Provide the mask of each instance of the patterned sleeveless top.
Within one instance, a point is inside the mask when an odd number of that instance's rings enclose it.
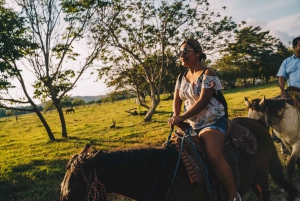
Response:
[[[175,86],[175,90],[179,90],[179,95],[184,103],[184,111],[186,111],[192,107],[200,97],[201,89],[206,88],[212,88],[216,90],[221,90],[221,83],[218,77],[214,76],[202,75],[192,83],[189,83],[183,75],[181,82],[181,84],[178,78]],[[213,96],[206,108],[201,111],[196,115],[186,120],[191,125],[194,130],[200,129],[215,123],[219,119],[225,115],[225,110],[222,104],[216,99]]]

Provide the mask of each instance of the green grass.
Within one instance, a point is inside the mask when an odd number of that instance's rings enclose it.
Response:
[[[156,111],[150,123],[143,123],[143,116],[131,116],[124,111],[137,107],[133,99],[98,105],[82,106],[75,109],[75,114],[69,114],[65,115],[68,132],[68,139],[61,138],[60,123],[56,112],[46,113],[45,117],[49,124],[57,140],[50,142],[43,126],[35,114],[31,114],[19,116],[18,121],[13,117],[0,119],[0,200],[3,201],[44,201],[48,200],[50,201],[59,200],[60,184],[64,176],[65,170],[65,166],[71,155],[79,152],[87,142],[102,150],[123,149],[146,146],[160,146],[165,142],[170,131],[167,122],[172,110],[172,100],[162,100]],[[265,95],[268,98],[278,95],[279,90],[275,83],[270,83],[256,86],[223,91],[228,103],[230,118],[237,116],[246,116],[247,112],[244,102],[244,97],[248,97],[248,99],[261,98]],[[109,128],[112,123],[112,119],[116,121],[116,129]],[[248,196],[251,201],[251,194]]]

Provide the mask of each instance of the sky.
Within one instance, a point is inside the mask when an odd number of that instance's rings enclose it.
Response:
[[[233,20],[237,23],[241,21],[246,21],[246,26],[260,26],[264,32],[265,31],[270,30],[270,34],[274,37],[279,38],[285,45],[289,45],[293,38],[300,36],[300,0],[284,0],[286,1],[278,0],[209,0],[212,9],[219,9],[224,6],[227,7],[225,11],[221,11],[221,16],[231,16]],[[104,95],[112,91],[112,89],[107,88],[103,80],[96,82],[96,74],[92,75],[86,75],[77,83],[77,87],[68,94],[72,96],[91,96]],[[18,93],[22,93],[20,89]]]
[[[210,0],[211,4],[215,9],[226,5],[227,9],[221,13],[222,15],[231,16],[236,23],[242,21],[246,21],[246,26],[260,26],[264,32],[265,31],[270,30],[270,34],[275,37],[280,39],[284,44],[288,45],[290,40],[291,42],[295,37],[300,36],[300,0],[288,0],[284,1],[280,0]]]

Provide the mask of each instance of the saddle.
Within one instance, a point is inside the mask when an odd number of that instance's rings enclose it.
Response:
[[[180,156],[190,178],[191,183],[195,183],[203,185],[206,189],[211,200],[228,200],[225,189],[218,180],[211,166],[206,158],[204,149],[203,142],[187,123],[182,122],[176,126],[178,127],[172,135],[171,139],[171,143],[174,144],[177,150],[181,155]],[[232,170],[236,186],[237,189],[240,184],[240,177],[239,173],[241,168],[246,168],[251,180],[254,176],[254,172],[252,164],[252,156],[256,154],[257,144],[255,136],[246,128],[229,120],[228,121],[227,131],[224,144],[224,158],[228,163]]]

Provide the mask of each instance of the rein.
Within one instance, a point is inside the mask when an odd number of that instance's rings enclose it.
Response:
[[[267,108],[261,108],[264,113],[266,116],[267,122],[265,123],[268,123],[267,127],[273,125],[275,125],[280,124],[281,120],[277,121],[276,121],[273,119],[272,118],[268,111],[267,112]],[[285,111],[283,111],[282,114],[278,115],[280,116],[284,116],[283,115]]]
[[[189,126],[184,132],[184,135],[181,136],[175,132],[175,136],[176,134],[177,138],[180,138],[181,140],[180,148],[179,157],[181,156],[184,148],[187,149],[193,150],[195,159],[199,159],[197,160],[201,163],[199,164],[198,165],[202,166],[205,173],[205,178],[207,183],[207,187],[206,189],[208,193],[209,200],[211,201],[213,200],[212,195],[211,188],[211,184],[209,178],[209,173],[207,168],[206,167],[206,166],[198,152],[197,148],[193,141],[192,136],[196,136],[192,133],[194,132],[192,128],[192,127]],[[195,162],[193,166],[198,166]],[[186,145],[186,139],[188,143]],[[199,170],[199,167],[198,168]]]
[[[87,196],[87,200],[98,201],[101,197],[101,200],[106,201],[107,201],[107,195],[106,190],[103,184],[99,181],[98,182],[97,176],[96,169],[94,169],[94,179],[92,183],[90,184]],[[98,188],[99,186],[100,192],[99,194]],[[100,194],[101,192],[101,196]]]
[[[155,189],[160,176],[166,159],[167,152],[165,152],[164,158],[162,163],[160,169],[159,173],[156,179],[155,183],[148,196],[146,199],[146,201],[150,198],[154,190]],[[166,201],[170,192],[170,190],[172,186],[177,173],[180,160],[180,153],[179,155],[176,166],[172,180],[172,181],[169,187],[168,191],[166,195],[165,199]],[[174,126],[172,126],[169,134],[168,137],[166,144],[165,149],[169,146],[171,137],[173,132]],[[170,119],[173,115],[173,111],[170,116]],[[182,147],[181,150],[183,149]]]
[[[273,119],[272,118],[270,114],[266,111],[264,111],[265,115],[266,115],[268,124],[271,125],[276,125],[280,123],[281,121],[282,120],[276,121]],[[283,115],[284,111],[283,113],[280,115]]]
[[[87,178],[84,172],[83,167],[81,162],[79,167],[80,173],[84,181],[87,186],[85,192],[86,201],[99,201],[99,200],[103,201],[107,201],[107,193],[104,185],[98,180],[97,175],[96,169],[95,167],[93,168],[94,172],[94,178],[92,182],[92,171],[93,170],[89,171],[89,177]],[[100,152],[98,152],[94,155],[96,155]]]
[[[89,173],[89,177],[88,179],[84,173],[83,168],[81,163],[80,165],[80,171],[81,175],[83,178],[86,185],[89,185],[91,181],[91,172]]]
[[[283,93],[285,91],[284,88],[283,89],[279,82],[277,79],[276,84],[281,90]],[[284,98],[286,101],[286,96]]]
[[[177,173],[180,161],[180,157],[183,150],[184,143],[183,145],[184,139],[182,139],[181,145],[180,152],[178,156],[178,158],[176,166],[172,180],[171,184],[170,185],[167,193],[166,196],[165,200],[167,200],[167,198],[169,194],[175,178],[176,177],[176,173]],[[173,131],[173,127],[172,130],[170,131]],[[170,142],[170,139],[169,140]]]

